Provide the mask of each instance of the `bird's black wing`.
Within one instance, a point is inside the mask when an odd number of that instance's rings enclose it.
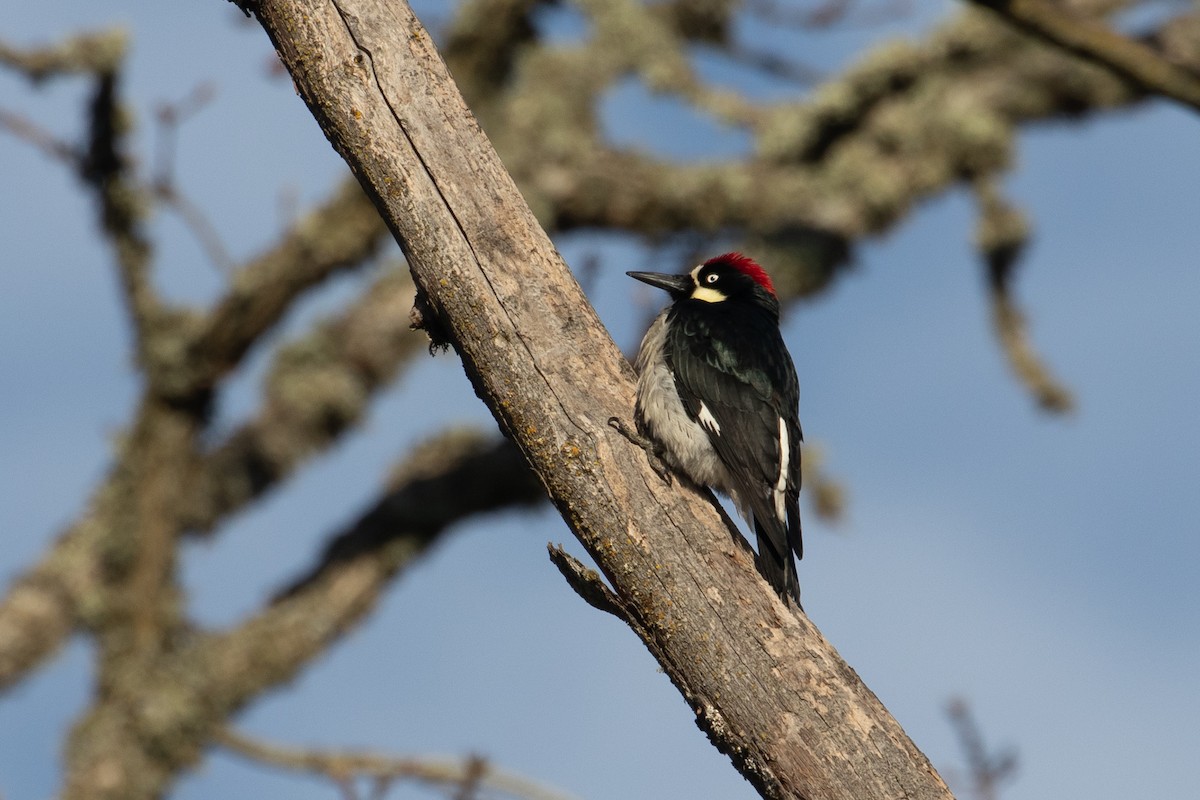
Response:
[[[801,429],[798,420],[798,385],[794,366],[780,338],[777,321],[756,308],[732,315],[727,307],[716,313],[703,306],[690,307],[686,302],[676,304],[668,349],[680,397],[692,418],[699,422],[732,475],[759,528],[760,556],[769,572],[784,571],[778,577],[768,574],[777,587],[795,581],[791,552],[802,555],[798,502]],[[774,492],[781,475],[781,418],[789,459],[784,477],[784,517],[778,517]],[[764,537],[772,558],[763,553]]]

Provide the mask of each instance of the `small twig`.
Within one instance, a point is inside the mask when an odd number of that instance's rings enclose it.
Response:
[[[1009,749],[994,755],[988,752],[983,742],[981,731],[972,716],[966,700],[955,698],[948,703],[947,711],[967,760],[975,800],[997,800],[1000,784],[1013,777],[1017,763],[1016,754]]]
[[[590,605],[595,608],[613,615],[624,621],[630,622],[630,616],[620,599],[605,585],[596,571],[589,569],[559,546],[548,542],[547,548],[551,560],[575,592]]]
[[[844,516],[847,503],[846,491],[842,483],[830,475],[824,467],[824,456],[822,448],[818,444],[806,443],[804,449],[802,468],[804,491],[802,495],[807,495],[808,499],[818,516],[827,521],[836,522]]]
[[[178,214],[180,218],[191,232],[216,268],[226,276],[232,275],[235,269],[232,259],[215,227],[199,207],[182,194],[175,184],[156,182],[153,187],[155,196]]]
[[[1018,28],[1111,70],[1148,92],[1171,98],[1200,111],[1200,76],[1170,62],[1149,46],[1114,31],[1098,21],[1081,16],[1041,0],[968,0],[995,13]]]
[[[0,109],[0,129],[6,129],[14,136],[27,142],[51,157],[64,162],[74,169],[78,169],[81,158],[79,151],[74,147],[59,139],[51,133],[32,122],[10,111]]]
[[[482,779],[487,769],[487,762],[481,757],[477,755],[470,755],[464,765],[465,773],[459,787],[454,796],[454,800],[476,800]]]
[[[370,800],[383,800],[393,784],[395,779],[388,777],[376,777],[373,782],[370,796]]]
[[[804,87],[811,87],[826,79],[827,75],[821,70],[811,65],[800,63],[776,53],[734,44],[730,49],[731,57],[749,67],[772,77]]]
[[[346,778],[342,779],[336,779],[333,781],[340,791],[344,800],[358,800],[358,796],[353,778]]]
[[[216,92],[210,83],[200,83],[190,93],[181,100],[173,103],[160,102],[155,109],[158,137],[155,150],[154,183],[169,185],[173,183],[174,166],[178,131],[182,122],[195,115],[210,103]]]
[[[773,0],[751,0],[747,5],[749,11],[765,21],[777,25],[805,29],[823,29],[839,27],[879,25],[909,16],[912,12],[911,0],[884,0],[879,5],[863,8],[852,0],[828,0],[811,10],[782,4]]]
[[[175,179],[175,163],[179,128],[183,122],[195,115],[210,103],[216,93],[211,84],[201,83],[182,99],[173,103],[159,103],[155,111],[158,133],[151,187],[156,197],[166,205],[176,211],[218,270],[227,275],[233,272],[233,262],[216,229],[198,206],[190,201],[180,189]]]
[[[1002,197],[991,178],[982,178],[974,183],[973,188],[980,210],[976,239],[987,269],[993,326],[1000,345],[1017,378],[1027,387],[1041,408],[1058,413],[1070,411],[1073,407],[1072,394],[1052,374],[1038,355],[1030,341],[1024,319],[1012,295],[1012,279],[1028,239],[1028,226],[1022,213]]]
[[[1039,406],[1044,410],[1057,413],[1068,412],[1074,409],[1074,399],[1070,391],[1060,384],[1048,370],[1031,344],[1023,316],[1006,288],[992,290],[991,297],[993,326],[1010,364],[1020,380],[1030,389]]]
[[[392,756],[359,751],[306,749],[269,744],[226,728],[216,734],[215,741],[228,750],[251,760],[267,765],[324,777],[343,788],[350,787],[347,797],[353,797],[353,781],[357,778],[370,778],[389,783],[406,779],[460,790],[476,786],[527,800],[569,800],[570,795],[491,765],[476,755],[461,760]]]

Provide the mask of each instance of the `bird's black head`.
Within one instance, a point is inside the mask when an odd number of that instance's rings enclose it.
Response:
[[[631,277],[667,291],[675,302],[688,299],[713,304],[729,301],[740,302],[752,302],[762,305],[777,308],[778,303],[770,277],[755,261],[739,253],[727,253],[707,260],[687,273],[678,275],[644,272],[627,272]]]

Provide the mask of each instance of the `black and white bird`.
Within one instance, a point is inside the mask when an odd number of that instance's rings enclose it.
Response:
[[[628,276],[667,291],[673,301],[653,322],[642,342],[636,362],[638,377],[635,416],[638,431],[651,449],[668,467],[695,483],[728,495],[756,532],[759,570],[781,596],[800,603],[800,590],[794,555],[803,556],[798,503],[802,433],[798,413],[798,383],[794,365],[780,334],[780,307],[770,277],[755,261],[736,252],[713,258],[680,275],[629,271]]]

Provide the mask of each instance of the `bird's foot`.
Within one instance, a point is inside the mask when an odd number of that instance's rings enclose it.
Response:
[[[649,466],[668,486],[672,485],[673,479],[670,471],[660,455],[661,451],[657,443],[630,428],[618,417],[609,417],[608,424],[630,442],[642,449],[646,455]]]

